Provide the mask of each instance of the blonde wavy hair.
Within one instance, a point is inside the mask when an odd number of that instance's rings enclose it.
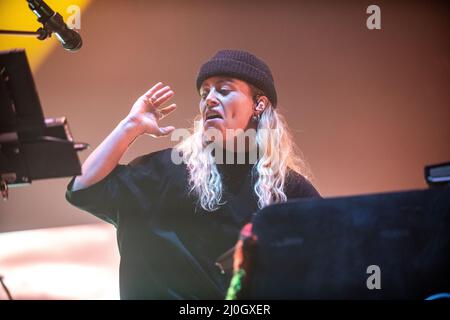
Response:
[[[258,200],[259,209],[274,203],[284,202],[288,199],[284,191],[288,174],[292,171],[302,175],[307,179],[311,179],[310,172],[306,163],[301,156],[301,152],[297,148],[290,133],[285,118],[269,103],[261,115],[256,130],[256,140],[259,156],[253,167],[253,173],[257,178],[253,188]],[[201,115],[195,118],[192,135],[174,147],[180,153],[189,173],[188,183],[190,192],[194,192],[202,208],[207,211],[214,211],[224,204],[222,200],[223,192],[222,178],[217,168],[215,158],[210,148],[206,148],[203,119]],[[250,86],[254,99],[265,94],[250,84]]]

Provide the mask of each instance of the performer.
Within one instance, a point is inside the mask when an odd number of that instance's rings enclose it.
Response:
[[[175,94],[170,87],[158,82],[136,101],[128,114],[86,160],[82,168],[82,175],[73,178],[68,186],[66,197],[70,203],[116,226],[121,259],[120,270],[120,290],[122,299],[224,299],[232,273],[223,273],[215,264],[216,259],[236,244],[240,230],[260,208],[291,199],[321,197],[306,175],[304,163],[294,150],[294,144],[285,121],[277,108],[277,95],[272,73],[264,61],[249,52],[237,50],[221,50],[200,67],[196,84],[200,97],[198,120],[192,134],[175,147],[153,152],[137,158],[127,165],[117,164],[130,144],[140,135],[146,134],[156,137],[169,135],[176,129],[172,126],[160,127],[160,120],[176,109],[176,104],[163,107]],[[228,142],[236,142],[241,133],[253,130],[256,134],[255,141],[246,143],[243,150],[228,146]],[[246,164],[226,163],[222,160],[236,159],[240,154],[246,157]],[[255,163],[249,160],[254,149],[258,152]]]

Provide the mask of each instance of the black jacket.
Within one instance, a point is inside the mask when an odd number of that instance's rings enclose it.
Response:
[[[187,191],[187,170],[185,164],[175,165],[171,160],[171,149],[165,149],[137,158],[127,165],[119,165],[103,180],[87,188],[72,192],[73,179],[69,184],[66,195],[67,200],[73,205],[115,225],[117,229],[118,244],[121,257],[120,270],[120,290],[122,299],[224,299],[232,274],[222,274],[215,264],[216,259],[235,245],[243,225],[251,220],[252,214],[257,211],[257,204],[253,189],[253,181],[250,165],[218,165],[219,170],[223,178],[224,186],[223,200],[227,202],[215,212],[204,211],[197,203],[197,199]],[[288,176],[288,181],[285,190],[288,199],[320,196],[310,182],[300,175],[293,173]]]

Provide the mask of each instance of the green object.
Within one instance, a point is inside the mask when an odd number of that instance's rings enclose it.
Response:
[[[237,300],[237,297],[242,288],[243,279],[244,279],[246,274],[245,270],[241,268],[237,271],[234,274],[231,280],[227,293],[225,300]]]

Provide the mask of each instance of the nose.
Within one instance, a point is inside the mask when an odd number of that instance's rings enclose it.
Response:
[[[206,106],[209,107],[213,107],[219,104],[219,101],[217,100],[216,93],[214,89],[211,89],[208,94],[206,98]]]

